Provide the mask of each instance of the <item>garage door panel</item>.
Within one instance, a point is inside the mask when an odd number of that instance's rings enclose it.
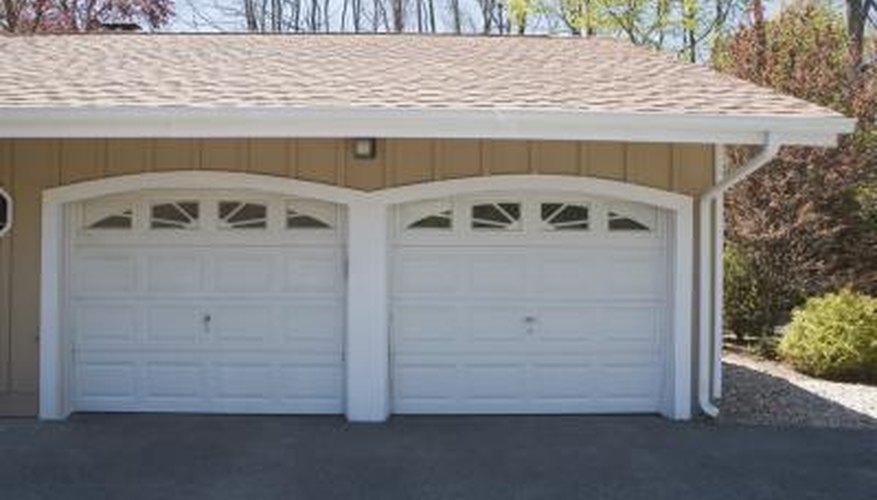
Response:
[[[655,342],[659,336],[661,325],[659,307],[653,304],[631,305],[619,305],[603,303],[597,304],[555,304],[539,306],[538,321],[538,337],[543,340],[554,341],[592,342],[622,340],[630,341]]]
[[[603,289],[600,278],[601,274],[601,265],[585,250],[579,249],[572,251],[563,251],[551,250],[532,257],[528,263],[528,281],[531,293],[544,297],[558,298],[567,300],[582,297],[588,299],[600,299],[603,295]]]
[[[488,294],[492,296],[512,296],[525,293],[527,280],[526,272],[527,268],[526,261],[526,255],[518,254],[506,254],[499,252],[492,255],[477,255],[468,259],[469,277],[469,283],[468,290],[474,294]]]
[[[455,398],[459,394],[460,378],[460,373],[455,363],[435,359],[423,362],[414,361],[410,362],[400,361],[395,367],[393,377],[393,389],[396,401],[401,404],[407,404],[432,402],[439,403],[446,400]]]
[[[202,363],[184,362],[159,362],[145,362],[143,378],[143,398],[150,400],[170,400],[199,401],[203,399],[206,389],[205,367]]]
[[[285,341],[290,342],[326,343],[336,345],[343,341],[343,334],[345,325],[344,316],[339,312],[343,310],[343,302],[335,300],[329,301],[310,301],[287,306],[281,306],[286,326],[283,337]]]
[[[274,278],[277,267],[277,255],[261,254],[256,252],[248,253],[223,253],[213,256],[210,269],[214,282],[214,291],[221,293],[269,293],[274,291]]]
[[[104,361],[96,359],[94,360],[83,360],[76,369],[75,378],[77,391],[79,398],[96,399],[132,399],[136,395],[137,367],[136,363],[132,361]]]
[[[606,260],[602,267],[601,282],[607,295],[612,296],[631,298],[642,297],[662,297],[668,294],[666,274],[667,260],[661,253],[651,252],[637,252],[625,253],[621,252]]]
[[[287,400],[295,400],[333,402],[338,405],[342,404],[339,396],[343,390],[343,373],[336,359],[330,359],[321,363],[312,361],[295,364],[282,364],[279,369],[279,377],[282,382],[280,386],[280,396]]]
[[[203,289],[202,268],[202,260],[199,256],[188,253],[178,254],[155,254],[145,256],[146,291],[154,293],[172,292],[177,293],[197,293]]]
[[[468,308],[468,324],[466,330],[469,334],[468,339],[471,343],[512,341],[516,344],[527,340],[528,332],[525,321],[526,304],[493,305],[489,304],[476,304]]]
[[[167,343],[178,344],[194,344],[198,343],[203,333],[202,314],[198,304],[184,303],[179,305],[173,304],[149,304],[144,306],[146,313],[146,327],[144,343],[158,345]]]
[[[342,264],[343,256],[340,251],[332,248],[325,249],[295,250],[284,252],[285,258],[284,268],[285,276],[284,291],[297,294],[322,294],[337,295],[339,290],[343,288],[343,273]]]
[[[393,313],[393,322],[395,334],[398,336],[399,344],[406,345],[419,342],[440,343],[453,343],[457,341],[458,337],[464,330],[461,326],[466,322],[457,312],[457,306],[431,303],[405,302],[407,303],[397,303]]]
[[[393,283],[394,289],[401,293],[416,295],[455,293],[460,290],[463,284],[461,277],[464,271],[463,263],[459,257],[445,253],[415,248],[400,252],[396,256],[396,261],[394,266]]]
[[[220,303],[211,309],[209,330],[205,335],[209,340],[222,344],[256,344],[277,343],[274,315],[274,309],[271,305],[258,302],[252,304],[230,303]]]
[[[462,377],[465,382],[463,389],[464,398],[478,401],[491,400],[496,402],[513,403],[521,398],[521,388],[527,384],[527,367],[519,363],[491,361],[493,362],[470,362],[461,365]]]
[[[647,364],[618,364],[620,365],[601,366],[598,375],[601,382],[601,389],[598,394],[604,398],[628,398],[653,399],[660,379],[659,372],[653,365]]]
[[[549,401],[554,400],[562,400],[566,402],[577,401],[586,401],[598,395],[600,380],[594,375],[597,369],[593,366],[580,361],[565,364],[556,362],[548,364],[533,363],[532,370],[530,393],[535,400]]]
[[[137,259],[131,256],[120,255],[113,253],[87,252],[81,252],[77,257],[77,265],[73,277],[73,288],[77,294],[84,295],[118,293],[128,293],[136,291],[137,283]]]
[[[207,371],[210,390],[210,397],[217,400],[233,401],[248,400],[267,400],[270,396],[270,392],[273,384],[271,368],[263,363],[225,362],[211,363]]]
[[[80,303],[73,306],[74,328],[76,335],[76,342],[90,345],[113,344],[129,344],[137,341],[138,331],[138,309],[135,305],[114,303],[108,304],[97,303],[97,304]]]

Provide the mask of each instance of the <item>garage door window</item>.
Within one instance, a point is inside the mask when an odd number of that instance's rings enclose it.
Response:
[[[332,229],[334,226],[334,221],[336,216],[335,207],[329,204],[314,201],[310,202],[298,201],[291,201],[287,203],[286,214],[286,228],[291,230],[324,229]]]
[[[662,235],[664,231],[655,207],[642,204],[597,198],[573,198],[538,194],[523,197],[501,195],[494,198],[481,195],[444,199],[434,199],[402,204],[397,211],[397,226],[400,235],[410,234],[412,238],[435,237],[444,240],[464,237],[477,232],[487,238],[520,238],[531,236],[557,241],[583,238],[594,239],[606,234],[615,239],[635,238],[642,240],[651,240]]]
[[[197,202],[193,201],[177,201],[172,202],[153,204],[151,208],[150,228],[155,229],[171,229],[194,230],[198,228],[199,214],[199,206]]]
[[[626,210],[622,208],[614,208],[608,211],[608,228],[610,232],[650,232],[654,226],[655,222],[655,215],[653,210],[648,210],[644,209],[639,211],[631,209]]]
[[[410,203],[403,206],[400,212],[400,226],[406,230],[419,231],[445,232],[450,230],[454,227],[453,218],[454,218],[452,204],[450,200],[428,200],[419,202]]]
[[[522,229],[521,218],[521,203],[516,203],[501,202],[499,203],[489,203],[477,204],[472,207],[472,217],[471,228],[478,230],[516,231]]]
[[[267,229],[267,209],[266,205],[258,203],[252,203],[237,201],[221,201],[219,204],[219,210],[220,228],[225,229]]]
[[[544,229],[554,231],[583,231],[589,229],[590,221],[590,211],[588,206],[584,204],[575,204],[551,202],[551,203],[541,203],[541,218]]]
[[[92,230],[128,230],[133,228],[133,210],[131,206],[126,204],[112,204],[86,205],[85,210],[85,228]]]
[[[451,210],[445,210],[438,213],[426,216],[406,226],[410,229],[450,229],[452,226],[452,214]]]

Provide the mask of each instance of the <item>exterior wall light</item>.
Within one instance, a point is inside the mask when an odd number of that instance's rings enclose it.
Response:
[[[358,138],[353,140],[353,155],[356,160],[373,160],[376,156],[376,139],[372,138]]]
[[[2,188],[0,188],[0,237],[1,237],[8,233],[12,226],[12,200],[10,195]]]

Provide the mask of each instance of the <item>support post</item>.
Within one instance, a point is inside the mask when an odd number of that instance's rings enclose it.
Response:
[[[380,202],[369,200],[350,204],[348,218],[348,270],[346,368],[347,419],[354,422],[381,422],[386,420],[390,411],[389,348],[388,264],[388,207]]]

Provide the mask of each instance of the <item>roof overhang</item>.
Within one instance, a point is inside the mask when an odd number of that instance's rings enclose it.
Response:
[[[0,107],[0,138],[126,138],[233,137],[252,138],[295,137],[462,138],[548,140],[586,140],[744,144],[763,144],[769,134],[782,144],[831,146],[836,144],[837,135],[854,131],[855,120],[840,116],[815,117],[793,116],[757,116],[537,110],[378,108],[353,107],[320,109],[303,108],[91,107],[48,107],[44,108]]]

